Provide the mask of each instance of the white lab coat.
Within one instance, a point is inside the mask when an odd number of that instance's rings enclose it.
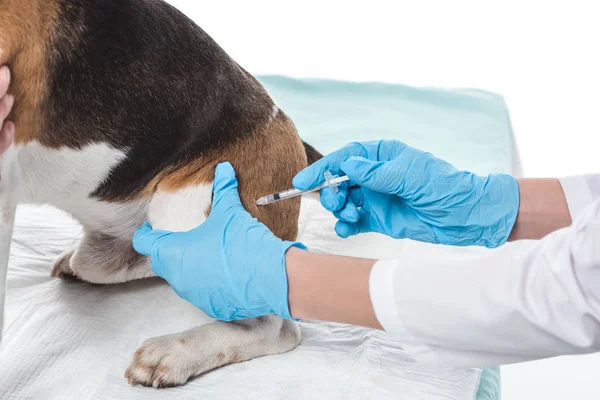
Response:
[[[573,221],[572,226],[553,233],[529,246],[505,246],[498,249],[473,253],[459,248],[444,247],[442,252],[407,251],[400,259],[378,261],[370,274],[370,295],[378,321],[388,333],[399,340],[414,358],[420,361],[446,367],[480,367],[506,364],[556,356],[600,351],[600,174],[560,179]]]

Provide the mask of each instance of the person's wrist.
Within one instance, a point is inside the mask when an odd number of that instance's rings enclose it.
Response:
[[[287,283],[288,295],[287,293],[288,308],[291,318],[296,319],[300,318],[303,315],[307,315],[303,309],[304,305],[301,300],[302,300],[303,287],[306,282],[303,265],[308,265],[306,259],[309,254],[308,250],[293,246],[286,251],[285,258],[285,267],[287,279]]]
[[[519,208],[516,221],[508,241],[513,241],[526,239],[531,240],[537,240],[541,239],[550,233],[563,228],[570,226],[573,222],[565,194],[560,181],[555,178],[532,178],[518,180],[519,190]]]
[[[516,222],[520,204],[519,185],[517,180],[513,176],[506,174],[490,174],[485,181],[485,193],[481,200],[479,205],[482,216],[488,215],[490,218],[489,224],[485,227],[482,236],[482,245],[489,248],[496,248],[502,246],[508,241]]]
[[[267,288],[266,296],[272,298],[276,299],[272,305],[275,314],[285,319],[295,319],[291,313],[289,303],[289,277],[287,271],[288,258],[290,253],[294,254],[298,251],[306,252],[308,249],[302,242],[281,241],[282,246],[281,248],[280,269],[281,277],[277,279],[282,283],[274,290],[271,288]]]

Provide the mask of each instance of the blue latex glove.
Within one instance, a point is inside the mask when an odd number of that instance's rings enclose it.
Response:
[[[291,320],[288,302],[288,285],[284,254],[292,246],[305,248],[302,244],[283,241],[275,236],[266,226],[255,219],[244,209],[238,194],[238,185],[233,168],[228,162],[217,166],[213,188],[214,197],[211,212],[204,224],[190,231],[177,233],[155,230],[147,222],[134,233],[133,246],[139,253],[151,257],[151,269],[168,282],[179,296],[190,302],[213,318],[228,321],[274,314]]]
[[[328,169],[335,175],[347,175],[351,180],[341,185],[339,193],[335,194],[328,188],[321,190],[321,202],[326,209],[332,212],[339,220],[335,228],[338,235],[343,238],[366,232],[377,232],[396,238],[407,238],[423,242],[461,246],[478,245],[492,248],[500,246],[506,242],[513,228],[519,208],[519,191],[517,181],[509,175],[495,174],[484,177],[465,171],[459,171],[450,164],[427,153],[408,146],[400,141],[383,140],[370,142],[353,143],[325,157],[299,173],[293,180],[293,185],[298,189],[307,190],[323,182],[324,172]]]

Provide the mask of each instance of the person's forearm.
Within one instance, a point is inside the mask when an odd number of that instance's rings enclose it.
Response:
[[[313,253],[295,248],[291,248],[286,254],[286,262],[289,290],[289,305],[291,314],[294,318],[320,320],[344,323],[382,329],[375,315],[369,293],[369,276],[375,260],[362,259]]]
[[[508,241],[513,241],[527,239],[540,239],[557,230],[570,226],[572,222],[567,202],[560,183],[557,179],[522,179],[518,181],[520,196],[520,202],[518,216]]]
[[[374,313],[369,292],[369,276],[375,260],[363,259],[314,253],[292,248],[286,253],[286,264],[289,288],[289,304],[291,315],[295,318],[333,321],[376,328],[382,328]],[[518,216],[509,240],[539,239],[554,231],[571,225],[571,219],[566,200],[559,181],[555,179],[524,179],[519,181],[520,203]]]

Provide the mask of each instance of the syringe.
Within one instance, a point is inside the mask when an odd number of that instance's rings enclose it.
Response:
[[[328,187],[335,193],[339,192],[338,186],[342,183],[350,179],[346,176],[341,176],[341,177],[332,175],[329,170],[326,170],[324,174],[325,182],[312,189],[306,190],[301,190],[293,188],[280,192],[264,196],[255,201],[257,205],[268,205],[283,200],[303,195],[303,194],[313,192]]]

